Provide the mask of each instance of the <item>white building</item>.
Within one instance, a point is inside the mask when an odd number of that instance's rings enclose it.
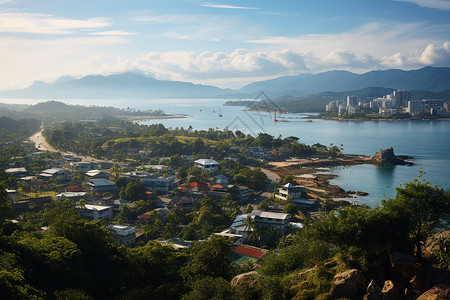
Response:
[[[85,204],[87,205],[77,207],[82,210],[81,211],[81,215],[86,218],[93,220],[99,220],[112,219],[113,207],[111,206],[107,206],[93,205]]]
[[[39,174],[39,177],[50,180],[71,180],[74,176],[74,174],[66,170],[59,168],[52,168],[50,169],[44,170],[43,172]]]
[[[98,168],[98,164],[91,162],[70,162],[70,168],[72,172],[80,172],[84,173],[88,171],[93,170]]]
[[[287,201],[289,197],[292,201],[303,198],[303,195],[305,191],[304,187],[299,185],[293,185],[292,183],[288,183],[278,189],[276,195],[275,193],[275,197],[283,201]]]
[[[118,245],[123,245],[127,246],[131,245],[135,242],[136,236],[136,231],[135,227],[122,225],[110,225],[105,227],[110,230],[115,240]]]
[[[426,108],[425,103],[426,102],[417,100],[415,101],[408,101],[408,103],[407,112],[413,116],[420,116],[425,114],[426,112]]]
[[[218,169],[218,162],[214,161],[216,160],[208,159],[199,159],[194,162],[197,167],[203,169],[207,171],[217,171]]]
[[[347,106],[349,106],[356,107],[360,101],[360,97],[358,96],[347,96]]]
[[[285,232],[288,228],[290,220],[290,215],[285,213],[269,212],[255,210],[248,214],[238,215],[235,219],[230,227],[229,233],[232,234],[242,235],[245,240],[251,230],[243,223],[249,216],[254,220],[257,226],[265,228],[275,228]]]
[[[115,183],[109,180],[101,178],[97,179],[91,179],[88,184],[94,192],[107,192],[116,190],[117,188]]]
[[[401,89],[403,90],[398,90],[393,92],[391,95],[391,96],[393,103],[393,107],[398,107],[402,106],[403,107],[407,107],[408,105],[408,103],[411,99],[411,92],[405,89]]]
[[[170,191],[175,188],[176,184],[175,181],[176,177],[174,176],[169,176],[165,178],[161,176],[159,177],[147,178],[142,180],[147,189],[152,191],[153,190],[157,190],[155,191],[166,193]]]
[[[102,178],[105,179],[109,179],[110,175],[110,173],[104,171],[98,170],[89,170],[84,174],[92,179],[98,179]]]

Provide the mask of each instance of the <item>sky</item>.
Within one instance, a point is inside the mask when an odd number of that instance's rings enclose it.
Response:
[[[239,88],[250,82],[303,73],[316,73],[332,70],[346,70],[358,73],[395,68],[407,70],[430,66],[450,66],[450,0],[291,0],[260,0],[256,1],[220,0],[213,1],[185,0],[148,1],[140,0],[71,0],[0,0],[0,90],[25,88],[37,80],[52,82],[65,74],[77,78],[94,74],[106,75],[131,71],[164,80],[177,80],[233,88]]]

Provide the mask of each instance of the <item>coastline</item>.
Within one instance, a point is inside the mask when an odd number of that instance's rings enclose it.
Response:
[[[378,165],[370,156],[361,155],[345,154],[341,156],[333,158],[319,156],[301,159],[292,159],[275,162],[270,162],[265,168],[276,174],[281,178],[288,175],[293,175],[298,183],[306,187],[307,199],[315,199],[319,198],[327,202],[337,203],[346,202],[345,205],[351,205],[355,200],[356,196],[363,197],[369,195],[363,191],[346,191],[339,186],[331,184],[329,181],[339,176],[327,173],[330,169],[336,167],[362,165]],[[402,157],[406,159],[411,159],[411,157]]]
[[[134,122],[137,121],[157,120],[158,119],[170,119],[185,118],[189,117],[188,115],[184,114],[174,114],[174,115],[154,116],[126,116],[122,115],[116,116],[119,118]]]

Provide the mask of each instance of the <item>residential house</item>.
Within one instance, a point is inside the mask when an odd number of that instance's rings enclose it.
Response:
[[[98,164],[91,162],[83,162],[79,161],[81,162],[71,162],[69,165],[69,167],[72,172],[77,172],[85,173],[88,171],[93,170],[98,168]]]
[[[268,228],[275,228],[281,231],[285,232],[288,228],[290,220],[290,215],[284,213],[268,212],[255,210],[248,214],[237,215],[235,219],[230,227],[230,233],[242,235],[245,240],[249,233],[252,229],[247,227],[244,223],[245,219],[250,216],[255,222],[259,227]]]
[[[95,169],[96,170],[89,170],[84,174],[92,179],[101,179],[99,178],[105,179],[109,179],[110,177],[110,173],[103,171]]]
[[[16,178],[20,178],[23,177],[28,176],[28,171],[23,167],[19,167],[21,168],[10,168],[5,170],[5,173],[10,174]]]
[[[110,225],[105,228],[109,229],[112,235],[115,240],[117,245],[122,245],[129,246],[133,244],[134,244],[136,237],[136,231],[135,227],[123,225]]]
[[[66,170],[59,168],[50,168],[52,169],[47,169],[43,171],[43,172],[39,174],[39,177],[48,180],[71,180],[74,176],[74,174]]]
[[[78,206],[79,209],[81,209],[81,215],[86,218],[93,220],[99,220],[112,219],[112,206],[107,206],[93,205],[87,204],[82,206]]]
[[[17,198],[17,191],[15,190],[6,189],[7,195],[7,197],[13,202],[11,203],[15,203]]]
[[[91,188],[93,191],[101,193],[106,192],[112,192],[117,190],[116,184],[115,183],[111,181],[106,179],[101,178],[99,179],[91,179],[88,183],[88,184]]]
[[[298,199],[302,199],[305,192],[305,188],[303,186],[297,185],[293,185],[292,183],[288,183],[279,188],[275,194],[275,197],[283,201],[287,201],[289,197],[292,201],[294,201]]]
[[[219,166],[218,162],[214,160],[210,159],[199,159],[194,162],[197,167],[207,171],[217,171]]]
[[[64,192],[62,193],[56,195],[56,196],[58,200],[61,200],[70,199],[74,201],[78,201],[84,198],[86,194],[86,192]]]

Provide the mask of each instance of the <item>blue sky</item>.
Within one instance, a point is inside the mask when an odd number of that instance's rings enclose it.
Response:
[[[314,73],[338,69],[360,73],[372,70],[393,68],[414,69],[429,65],[438,66],[450,66],[450,0],[380,0],[264,1],[238,1],[228,0],[206,1],[197,0],[135,1],[104,0],[96,1],[0,0],[0,89],[24,88],[36,80],[53,81],[64,74],[78,78],[90,74],[109,74],[131,71],[139,72],[159,79],[188,81],[225,87],[238,88],[253,81],[301,73]]]

